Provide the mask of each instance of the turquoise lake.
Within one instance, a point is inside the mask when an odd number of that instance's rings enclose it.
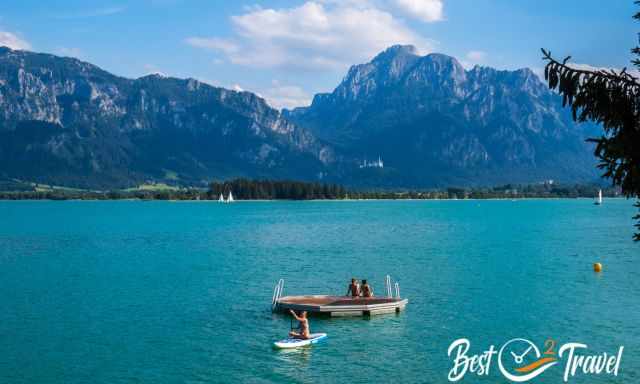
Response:
[[[472,353],[481,353],[492,344],[498,347],[512,338],[527,338],[541,347],[546,339],[587,344],[592,354],[624,348],[618,376],[576,374],[571,383],[623,383],[640,381],[640,244],[632,242],[634,202],[622,199],[605,200],[604,206],[595,206],[590,199],[579,200],[251,202],[221,204],[209,202],[71,201],[0,202],[0,383],[378,383],[445,383],[453,362],[446,350],[456,338],[469,338]],[[273,350],[270,343],[285,336],[291,323],[287,316],[270,313],[270,303],[275,283],[285,278],[285,294],[344,294],[351,276],[370,280],[376,293],[383,294],[386,274],[399,283],[402,295],[410,300],[405,312],[362,319],[311,319],[311,330],[330,334],[327,340],[312,347],[288,352]],[[487,376],[466,375],[462,383],[505,383],[495,364]],[[565,365],[557,364],[530,382],[561,383]],[[598,260],[604,267],[602,274],[593,273],[592,264]]]

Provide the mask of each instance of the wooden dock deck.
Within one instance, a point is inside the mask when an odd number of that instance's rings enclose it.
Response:
[[[318,295],[305,295],[301,296],[285,296],[277,298],[275,305],[275,309],[279,311],[287,311],[290,309],[297,311],[306,311],[310,314],[323,314],[331,316],[366,316],[387,313],[397,313],[405,309],[409,299],[403,299],[396,297],[373,297],[369,298],[344,296]]]

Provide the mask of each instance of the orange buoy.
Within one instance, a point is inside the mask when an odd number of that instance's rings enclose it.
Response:
[[[602,264],[600,263],[594,263],[593,266],[594,272],[597,272],[598,273],[602,271]]]

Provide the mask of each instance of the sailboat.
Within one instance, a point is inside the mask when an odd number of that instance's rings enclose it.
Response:
[[[602,192],[601,188],[598,193],[598,196],[595,202],[593,203],[596,205],[602,205],[603,201]]]
[[[234,202],[234,199],[231,191],[230,190],[228,195],[227,202],[227,203],[231,203]]]
[[[222,193],[219,196],[218,202],[223,203],[225,202],[225,200]]]

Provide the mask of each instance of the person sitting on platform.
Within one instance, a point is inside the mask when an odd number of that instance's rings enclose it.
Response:
[[[299,323],[299,332],[294,331],[290,331],[289,336],[296,339],[300,339],[305,340],[310,338],[309,322],[307,318],[307,311],[302,311],[300,317],[292,310],[288,310],[291,314]]]
[[[366,298],[370,298],[374,296],[373,294],[373,290],[367,282],[366,278],[365,280],[364,278],[362,281],[361,291],[361,295]]]
[[[352,295],[350,296],[355,297],[361,296],[360,295],[360,287],[357,280],[353,278],[352,277],[350,285],[348,286],[348,290],[346,296]]]

